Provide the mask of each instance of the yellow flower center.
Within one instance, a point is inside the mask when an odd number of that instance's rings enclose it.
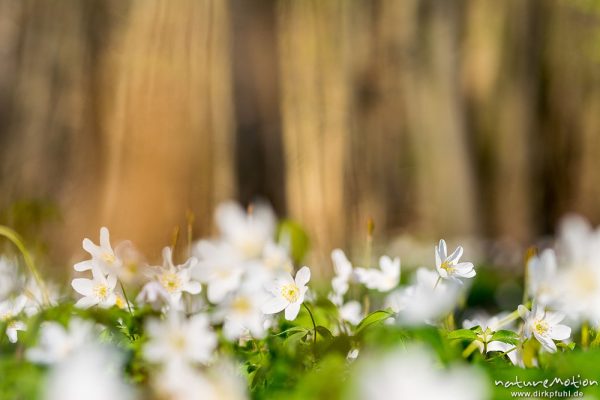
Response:
[[[281,289],[281,293],[283,297],[291,303],[293,303],[297,301],[299,297],[299,288],[294,284],[286,284],[288,285],[284,285]]]
[[[534,322],[534,329],[538,334],[543,335],[547,333],[549,329],[549,327],[547,323],[545,321],[541,320],[538,320]]]
[[[455,271],[455,268],[454,268],[450,265],[448,261],[445,261],[441,264],[440,268],[445,270],[449,273],[451,273]]]
[[[181,280],[177,274],[172,272],[165,272],[160,276],[159,280],[162,286],[170,293],[172,293],[180,289],[181,285]]]
[[[101,259],[105,262],[109,264],[113,264],[116,260],[115,256],[113,254],[106,252],[102,254]]]
[[[247,297],[244,297],[240,296],[235,299],[232,304],[232,309],[240,313],[248,313],[252,310],[252,306],[250,302]]]
[[[106,300],[108,296],[109,292],[109,291],[108,287],[104,284],[99,284],[94,287],[93,292],[96,297],[102,301]]]
[[[184,335],[178,334],[173,334],[170,339],[171,344],[174,350],[181,351],[185,350],[186,346],[186,339]]]
[[[1,314],[0,315],[0,321],[6,321],[12,318],[13,316],[11,312],[6,312]]]

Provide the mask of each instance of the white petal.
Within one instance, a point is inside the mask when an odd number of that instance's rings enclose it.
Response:
[[[571,328],[565,325],[556,325],[551,327],[550,336],[552,339],[559,340],[565,340],[569,338],[571,334]]]
[[[448,255],[447,261],[453,263],[458,261],[461,257],[463,253],[463,249],[462,246],[458,246],[454,252],[449,256]]]
[[[81,278],[77,278],[72,281],[71,285],[75,291],[82,295],[87,296],[92,296],[93,292],[93,281],[89,279]]]
[[[447,248],[445,240],[441,239],[439,242],[437,249],[438,251],[439,256],[443,262],[447,257]]]
[[[265,303],[264,303],[261,309],[264,314],[274,314],[279,312],[283,310],[290,303],[281,297],[274,297]]]
[[[555,344],[553,340],[549,337],[544,335],[540,335],[536,332],[534,330],[534,335],[535,337],[542,345],[547,351],[552,353],[557,351],[557,349]]]
[[[75,307],[79,308],[86,309],[98,304],[98,300],[93,297],[83,297],[78,301],[76,302]]]
[[[110,242],[110,238],[109,231],[106,227],[102,227],[100,230],[100,246],[105,250],[111,249]]]
[[[6,333],[11,343],[16,343],[18,339],[17,334],[17,330],[11,327],[9,327],[6,329]]]
[[[74,266],[74,270],[79,272],[84,271],[86,271],[92,269],[93,261],[91,260],[86,260],[75,264]]]
[[[295,319],[297,316],[299,312],[301,306],[301,302],[297,302],[295,303],[291,303],[285,310],[285,319],[290,321]]]
[[[296,286],[300,287],[304,286],[309,282],[311,275],[310,269],[306,266],[303,266],[296,274],[295,280]]]
[[[202,288],[200,283],[195,281],[191,281],[184,285],[185,286],[181,289],[193,295],[200,293]]]

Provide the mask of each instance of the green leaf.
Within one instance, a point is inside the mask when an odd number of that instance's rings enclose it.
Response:
[[[292,258],[295,263],[300,263],[304,258],[310,246],[309,238],[307,234],[300,224],[292,220],[286,219],[280,222],[277,233],[277,241],[289,247]]]
[[[308,331],[308,329],[304,327],[302,327],[296,326],[283,331],[274,335],[275,336],[280,336],[286,334],[288,334],[288,336],[291,336],[291,334],[299,332],[303,332],[307,333]]]
[[[500,330],[495,332],[492,336],[491,341],[498,341],[514,345],[518,344],[520,339],[519,334],[515,332],[508,330]]]
[[[293,334],[287,337],[284,342],[284,345],[289,346],[294,346],[299,342],[305,337],[307,336],[308,332],[309,331],[301,331]]]
[[[468,340],[472,341],[477,339],[477,334],[474,330],[468,329],[460,329],[458,330],[452,331],[448,333],[447,338],[450,340]]]
[[[317,331],[324,339],[329,340],[333,339],[334,336],[333,335],[326,327],[322,326],[317,326],[316,329]]]
[[[380,323],[392,316],[392,312],[385,310],[378,310],[371,313],[364,318],[357,326],[355,333],[357,335],[363,331],[367,328],[375,324]]]

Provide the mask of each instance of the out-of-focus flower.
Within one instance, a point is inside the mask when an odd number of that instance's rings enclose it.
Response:
[[[108,399],[115,400],[129,400],[134,398],[133,389],[122,380],[122,370],[123,360],[120,354],[113,348],[96,344],[86,346],[75,352],[51,369],[45,385],[44,400],[104,400]]]
[[[283,272],[291,273],[293,270],[293,265],[290,258],[288,249],[269,240],[266,244],[263,250],[261,261],[264,268],[268,271],[275,273],[282,271]]]
[[[557,350],[554,340],[562,341],[570,338],[571,330],[568,326],[559,324],[564,318],[563,314],[555,312],[545,311],[544,308],[534,304],[531,311],[521,304],[518,308],[519,315],[525,320],[524,331],[524,337],[529,338],[532,336],[541,343],[544,349],[552,353]]]
[[[212,358],[212,354],[218,342],[215,333],[211,330],[208,317],[203,314],[197,314],[187,319],[179,312],[171,310],[164,320],[153,319],[148,321],[146,325],[146,331],[149,339],[143,349],[143,353],[147,360],[154,363],[161,363],[166,365],[182,363],[196,363],[207,364]]]
[[[83,249],[90,254],[92,258],[75,264],[73,268],[77,271],[84,271],[91,270],[95,267],[101,270],[104,275],[120,267],[122,263],[120,259],[116,255],[110,243],[110,237],[109,230],[105,227],[100,228],[100,245],[94,244],[90,239],[86,238],[83,241]]]
[[[290,275],[284,275],[276,280],[275,284],[271,286],[268,290],[273,297],[263,304],[262,311],[266,314],[273,314],[285,310],[285,318],[288,320],[294,320],[296,317],[304,300],[305,295],[308,289],[306,285],[309,281],[311,275],[310,270],[307,266],[303,266],[296,274],[295,279]]]
[[[361,304],[357,301],[349,301],[340,307],[339,310],[340,317],[341,319],[350,323],[356,326],[362,319],[362,309]]]
[[[87,308],[97,305],[103,308],[108,308],[115,305],[117,298],[114,291],[116,286],[117,280],[116,276],[113,275],[105,276],[103,272],[95,267],[92,269],[93,279],[79,278],[73,279],[72,284],[71,284],[74,290],[83,296],[83,297],[76,302],[76,307]]]
[[[452,281],[438,282],[439,276],[436,272],[425,268],[419,268],[413,278],[413,282],[410,286],[401,288],[391,293],[386,299],[386,306],[391,308],[395,312],[399,314],[396,317],[399,322],[411,325],[427,323],[430,324],[452,311],[456,305],[460,292],[458,284]]]
[[[356,268],[356,273],[360,282],[370,289],[375,289],[381,292],[387,292],[397,287],[400,279],[400,260],[397,256],[394,260],[387,256],[382,256],[379,261],[380,269],[370,268]]]
[[[136,302],[143,304],[149,304],[155,310],[159,310],[163,306],[169,304],[170,299],[170,295],[162,285],[157,281],[150,281],[144,286],[136,298]]]
[[[546,249],[539,255],[532,257],[527,264],[527,271],[528,275],[527,280],[529,293],[538,304],[548,305],[557,303],[559,291],[556,279],[557,277],[557,262],[555,252],[551,249]]]
[[[333,263],[335,275],[331,282],[333,292],[329,296],[330,300],[335,304],[339,306],[343,303],[343,297],[348,290],[350,281],[353,274],[353,267],[342,249],[334,249],[331,254],[331,258]]]
[[[155,278],[169,295],[169,304],[177,308],[180,307],[181,296],[185,292],[192,294],[197,294],[201,292],[201,284],[191,278],[192,269],[196,267],[197,259],[194,257],[189,258],[184,264],[178,265],[174,265],[172,257],[172,253],[169,247],[163,248],[163,266],[157,267],[154,273]]]
[[[556,307],[561,310],[567,315],[570,322],[575,324],[587,321],[596,326],[600,325],[600,307],[596,306],[600,303],[600,229],[593,230],[591,226],[582,218],[578,216],[569,216],[563,220],[560,226],[560,233],[557,246],[558,272],[556,280],[558,283],[555,288],[558,292]]]
[[[200,372],[197,369],[185,364],[176,364],[162,370],[159,376],[154,381],[154,389],[158,398],[163,398],[173,400],[243,400],[248,398],[246,391],[246,385],[240,374],[236,374],[232,366],[221,363],[212,367],[208,372]]]
[[[255,338],[263,338],[266,332],[264,325],[265,317],[261,310],[261,307],[265,300],[266,293],[260,289],[256,290],[248,290],[241,290],[231,296],[219,306],[215,314],[215,318],[219,321],[223,321],[223,333],[228,340],[235,340],[243,337],[249,334]]]
[[[27,316],[31,316],[40,312],[44,303],[44,298],[42,290],[35,279],[29,279],[26,284],[22,294],[27,298],[27,300],[24,311]],[[59,292],[56,285],[45,283],[45,290],[48,296],[48,304],[53,306],[58,304],[59,296]]]
[[[448,256],[446,242],[442,239],[441,239],[435,249],[436,268],[440,277],[443,279],[447,279],[462,283],[461,278],[473,278],[476,274],[474,266],[471,262],[459,262],[463,252],[462,246],[458,246],[454,252]]]
[[[18,339],[17,331],[22,331],[26,330],[26,326],[23,322],[16,319],[23,310],[27,300],[25,296],[21,295],[14,298],[6,299],[0,303],[0,321],[6,322],[6,333],[11,343],[16,343]]]
[[[20,276],[18,266],[13,260],[8,258],[4,256],[0,256],[0,300],[7,298],[10,294],[19,290],[23,284],[24,279]]]
[[[479,400],[488,398],[488,389],[485,375],[475,368],[454,365],[445,370],[437,363],[431,353],[420,347],[411,347],[405,350],[398,350],[381,357],[364,361],[359,370],[358,381],[359,398],[372,400],[397,399],[411,399],[434,400],[440,399],[451,400]]]
[[[93,343],[95,339],[94,325],[90,322],[78,319],[72,319],[69,324],[68,329],[56,322],[47,321],[42,324],[40,328],[38,344],[34,347],[27,350],[26,356],[28,360],[34,363],[45,364],[54,364],[64,360],[78,350],[89,344]]]
[[[260,203],[251,206],[248,213],[238,204],[234,202],[225,202],[218,206],[215,216],[216,222],[225,240],[230,243],[238,249],[243,258],[248,259],[256,258],[260,257],[266,244],[271,241],[274,235],[276,218],[272,209],[267,205]]]
[[[501,319],[508,314],[504,313],[496,316],[490,317],[481,316],[468,320],[469,319],[463,321],[463,328],[468,329],[478,326],[482,329],[482,333],[478,334],[478,339],[476,342],[481,353],[485,352],[497,352],[506,353],[509,358],[515,366],[517,363],[517,353],[515,346],[504,342],[491,340],[492,334],[501,329],[508,329],[508,326],[500,326]]]
[[[220,242],[200,241],[195,247],[194,252],[200,260],[194,268],[192,272],[194,277],[207,285],[207,296],[210,302],[217,304],[221,302],[230,293],[236,290],[240,285],[245,266],[235,249],[228,243]]]

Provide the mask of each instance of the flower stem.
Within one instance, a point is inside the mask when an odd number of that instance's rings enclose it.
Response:
[[[316,357],[316,350],[317,334],[316,323],[312,312],[308,306],[304,303],[302,303],[302,304],[308,312],[312,322],[314,330],[314,335],[313,340],[314,338],[313,345],[313,351]]]
[[[478,341],[476,340],[474,340],[465,349],[462,354],[463,358],[468,358],[477,348],[478,350]]]
[[[434,285],[433,290],[435,290],[439,284],[442,279],[442,278],[443,277],[439,276]]]
[[[133,317],[133,312],[131,308],[131,304],[130,303],[127,295],[123,284],[121,280],[119,280],[119,284],[123,293],[124,298],[127,304],[128,309],[131,316],[132,315]]]
[[[24,244],[22,239],[19,234],[10,228],[0,225],[0,236],[3,236],[13,243],[18,249],[21,253],[28,269],[34,279],[39,287],[42,295],[43,301],[48,306],[50,303],[49,297],[46,286],[39,273],[36,267],[30,254]]]
[[[587,321],[582,324],[581,331],[581,345],[583,349],[587,349],[589,346],[589,336],[590,338],[589,331],[589,324]]]
[[[510,323],[516,320],[520,317],[517,309],[511,313],[498,322],[497,326],[497,330],[505,325]]]

